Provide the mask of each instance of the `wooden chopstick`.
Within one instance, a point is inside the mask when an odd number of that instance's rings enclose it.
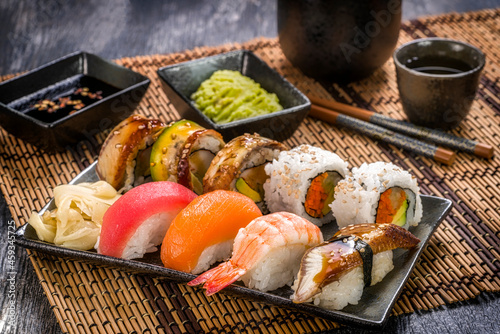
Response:
[[[485,158],[490,158],[494,155],[494,150],[493,146],[464,138],[455,136],[446,132],[414,125],[410,123],[397,120],[391,118],[377,113],[352,106],[334,101],[322,99],[312,96],[308,96],[312,104],[316,105],[371,123],[396,131],[400,133],[428,141],[454,149],[462,151]]]
[[[401,134],[374,124],[349,116],[337,112],[317,105],[313,104],[310,111],[309,115],[327,122],[347,127],[376,139],[392,144],[396,146],[432,159],[445,164],[450,165],[454,162],[456,156],[454,152],[437,146],[420,141],[414,138],[408,137]]]

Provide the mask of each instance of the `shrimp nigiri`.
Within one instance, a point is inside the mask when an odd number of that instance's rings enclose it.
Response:
[[[292,288],[295,292],[292,296],[294,303],[300,303],[313,299],[315,304],[334,309],[342,309],[348,304],[356,304],[363,294],[363,287],[377,284],[394,267],[392,261],[392,250],[398,248],[410,249],[416,246],[421,241],[409,231],[395,224],[362,224],[358,225],[350,225],[340,230],[328,241],[307,251],[303,256],[297,278]]]
[[[239,231],[234,241],[233,250],[231,259],[204,273],[187,284],[191,286],[203,284],[207,295],[216,293],[239,279],[248,287],[263,291],[269,291],[291,283],[299,268],[300,259],[307,249],[323,242],[322,234],[318,227],[307,220],[294,214],[285,212],[278,212],[264,216],[255,219],[243,229]]]
[[[161,248],[161,260],[165,267],[189,273],[198,274],[206,270],[214,263],[228,258],[231,254],[232,243],[239,229],[244,227],[254,219],[262,215],[261,211],[249,197],[236,192],[225,190],[216,190],[202,195],[198,197],[181,211],[175,218],[165,236]]]

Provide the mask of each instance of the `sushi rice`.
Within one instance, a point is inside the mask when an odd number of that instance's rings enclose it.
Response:
[[[221,261],[226,260],[232,251],[233,243],[233,239],[232,239],[216,244],[210,246],[204,249],[199,258],[197,263],[195,267],[191,273],[195,274],[199,274],[209,269],[211,265],[217,262]]]
[[[298,245],[297,244],[270,250],[268,254],[257,263],[254,267],[241,277],[241,279],[247,287],[261,291],[271,291],[276,289],[285,285],[291,285],[300,267],[300,260],[303,255],[306,247],[302,244]]]
[[[142,258],[145,253],[154,252],[158,250],[157,246],[160,245],[167,230],[170,224],[166,223],[172,219],[171,214],[161,212],[150,217],[138,227],[134,234],[130,239],[122,254],[122,258],[127,259],[131,259]],[[99,240],[95,247],[98,248]]]
[[[411,226],[417,226],[422,217],[422,207],[417,180],[410,173],[391,163],[381,162],[376,162],[371,164],[364,163],[358,168],[353,168],[351,174],[343,180],[338,183],[335,192],[335,199],[330,205],[333,214],[337,222],[339,229],[351,224],[356,224],[375,223],[381,195],[383,192],[391,188],[398,187],[404,190],[408,202],[408,206],[406,210],[406,222],[402,226],[407,229]]]

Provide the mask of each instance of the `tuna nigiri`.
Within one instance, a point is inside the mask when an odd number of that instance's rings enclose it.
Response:
[[[195,193],[183,186],[173,182],[162,181],[147,183],[133,188],[119,198],[104,214],[99,240],[96,246],[97,252],[106,255],[128,259],[139,258],[148,252],[154,252],[163,239],[172,221],[178,213],[197,197]]]
[[[293,282],[294,277],[299,269],[300,259],[307,249],[317,245],[323,241],[322,234],[318,227],[307,220],[294,214],[285,212],[279,212],[256,218],[245,228],[240,230],[234,241],[233,252],[231,259],[204,273],[187,284],[191,286],[203,284],[207,295],[214,294],[239,279],[248,287],[263,291],[270,291]]]
[[[300,271],[292,288],[295,292],[292,296],[293,302],[298,303],[313,300],[315,304],[332,309],[342,309],[348,304],[357,304],[363,293],[363,287],[375,284],[383,279],[387,273],[393,269],[392,256],[392,249],[403,248],[409,249],[417,246],[420,240],[410,232],[403,228],[394,224],[360,224],[358,225],[350,225],[340,230],[328,241],[307,251],[301,261]]]
[[[225,259],[230,256],[232,243],[239,229],[244,227],[252,220],[262,215],[260,210],[254,202],[246,196],[236,192],[224,190],[217,190],[200,196],[181,211],[172,223],[164,238],[161,249],[161,259],[165,267],[189,273],[199,273],[208,269],[211,264]]]

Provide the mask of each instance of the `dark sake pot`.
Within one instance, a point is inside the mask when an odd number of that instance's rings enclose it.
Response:
[[[324,79],[342,82],[354,81],[370,75],[390,58],[398,40],[401,21],[401,0],[357,0],[349,1],[327,0],[278,0],[278,31],[280,44],[285,55],[291,63],[299,68],[307,75],[317,79]]]

